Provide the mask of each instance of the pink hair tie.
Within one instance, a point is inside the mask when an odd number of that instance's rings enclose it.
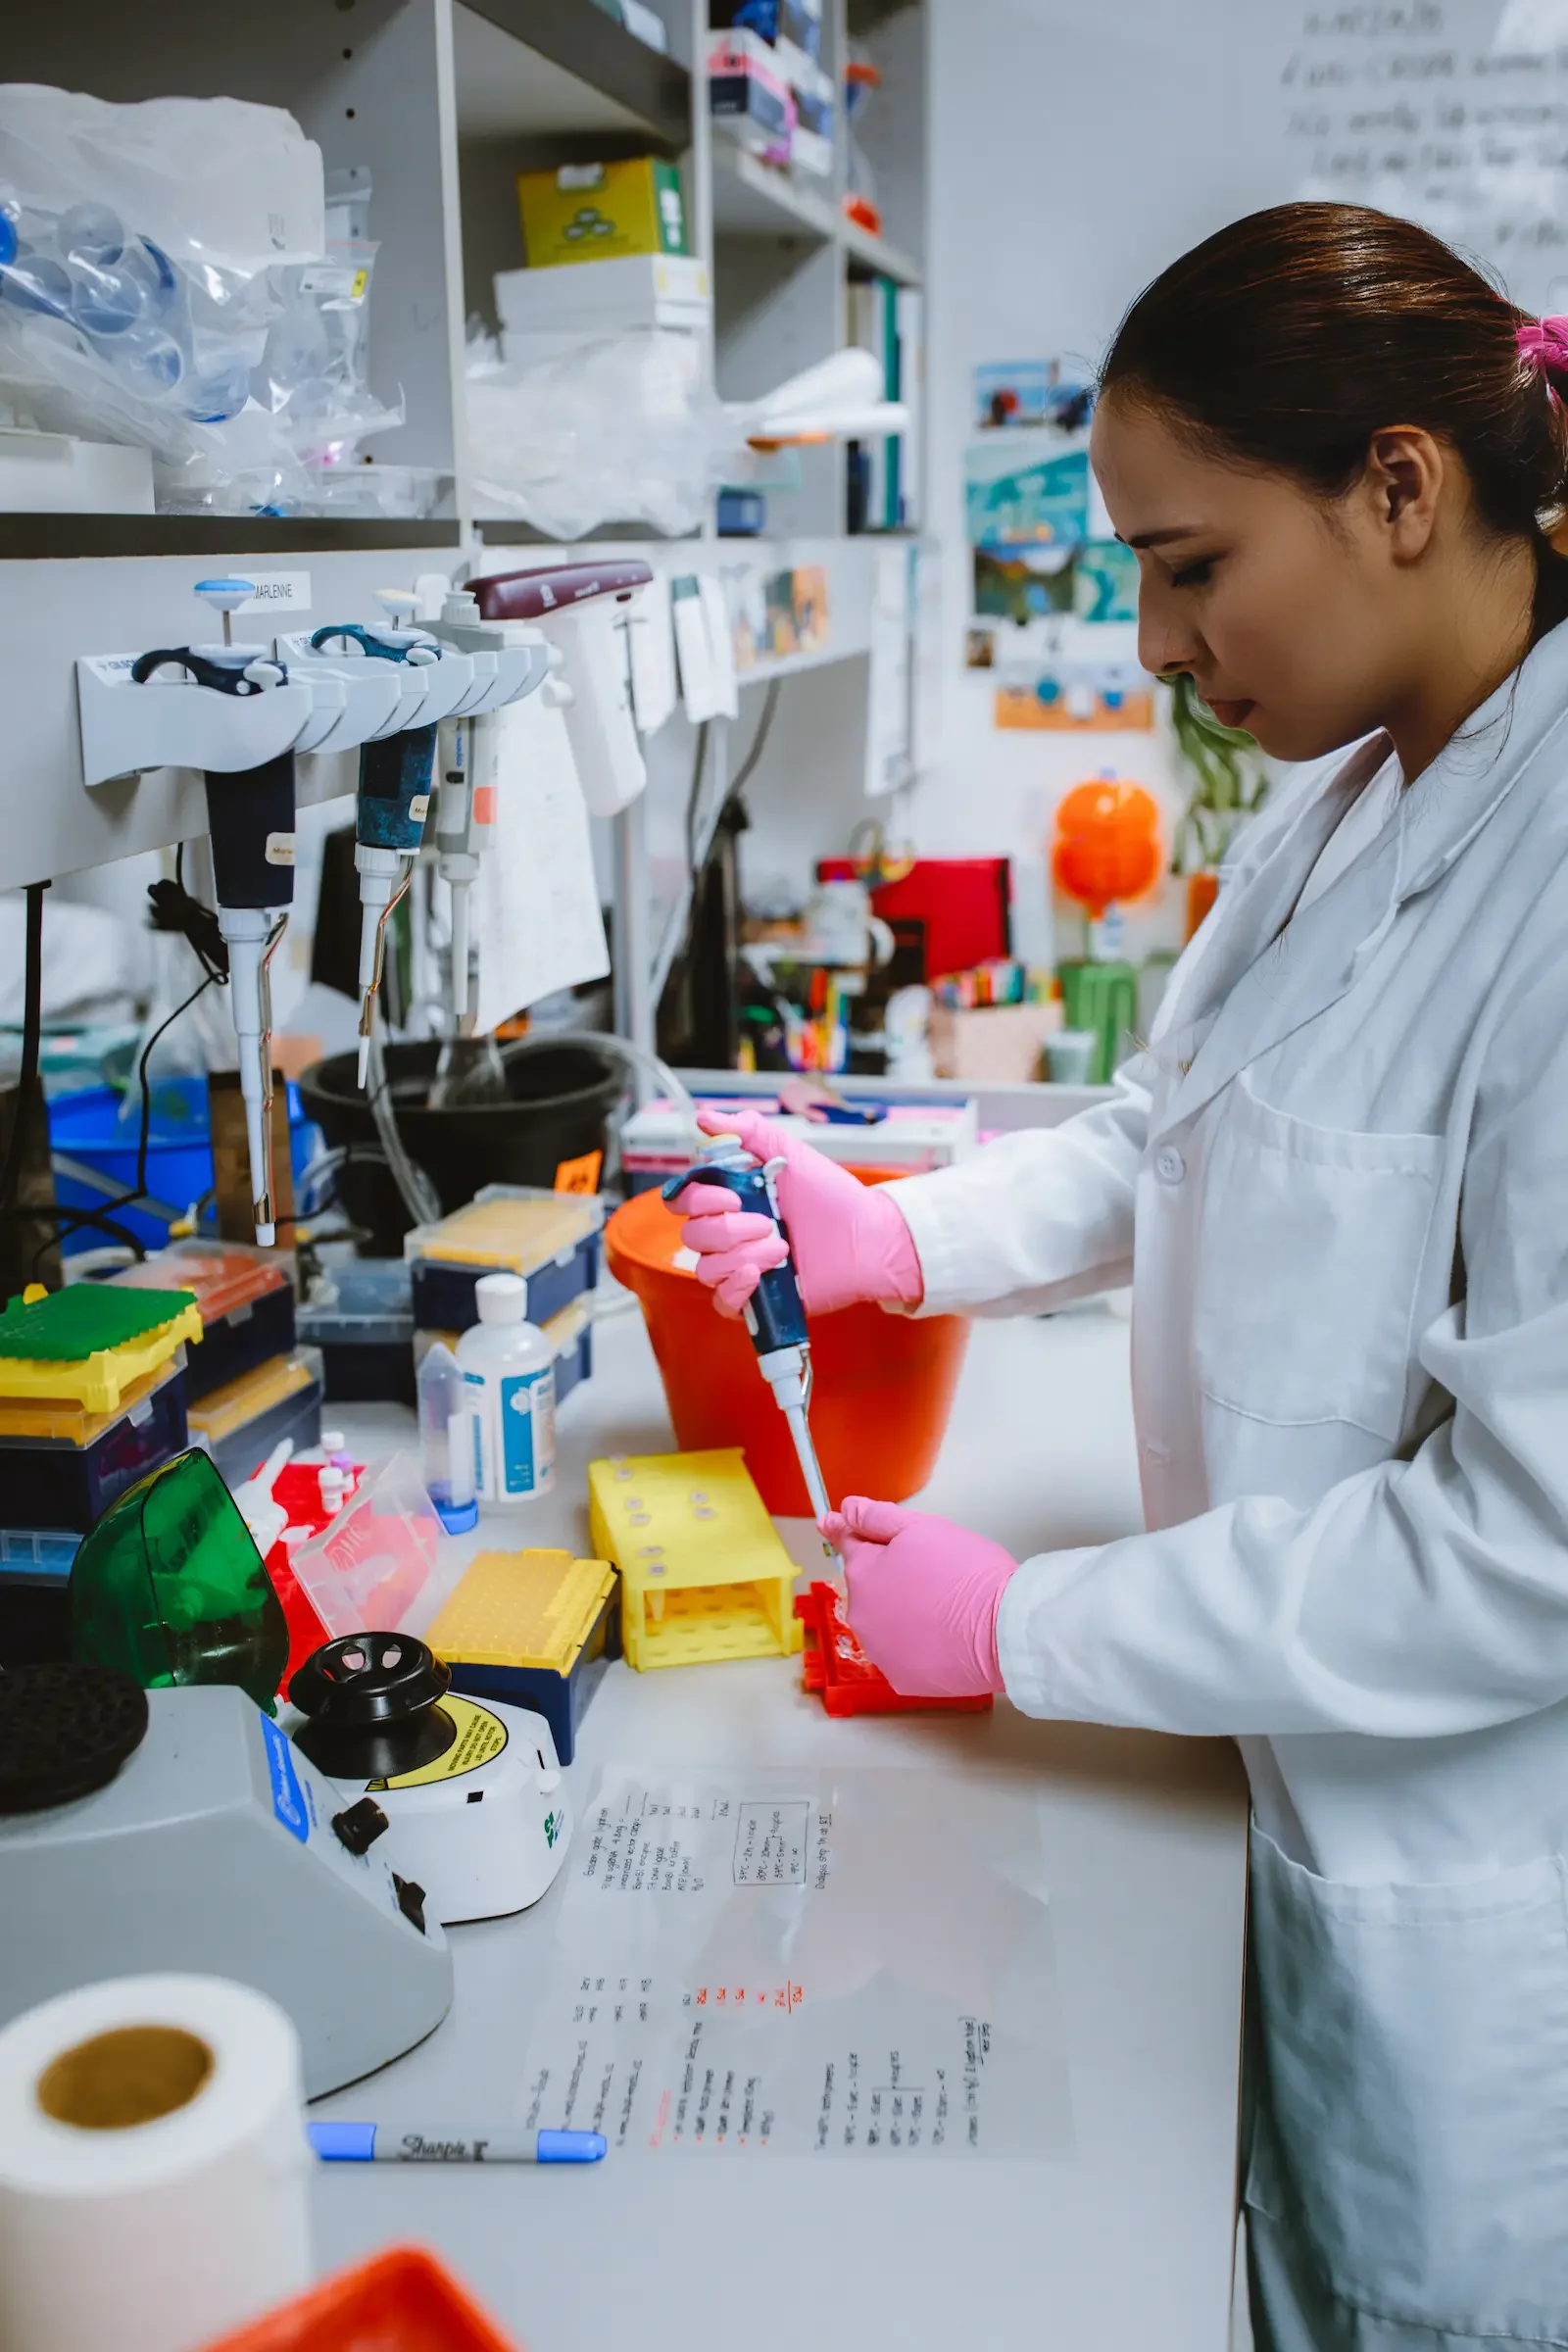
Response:
[[[1516,331],[1516,347],[1521,361],[1547,380],[1548,386],[1560,399],[1559,380],[1568,384],[1568,317],[1552,316],[1520,325]]]

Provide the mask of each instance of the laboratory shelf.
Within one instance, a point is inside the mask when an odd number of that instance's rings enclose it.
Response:
[[[919,287],[922,275],[919,263],[883,237],[872,234],[858,223],[846,219],[840,225],[852,276],[858,273],[879,274],[906,287]]]
[[[0,562],[73,559],[311,554],[385,549],[457,548],[462,540],[456,519],[426,519],[191,515],[139,515],[0,513]]]
[[[825,243],[834,240],[837,223],[831,202],[792,182],[780,169],[763,164],[745,150],[734,146],[722,135],[722,123],[715,125],[713,152],[713,220],[716,238],[804,237]]]
[[[472,0],[453,8],[453,56],[458,130],[464,140],[517,136],[566,138],[587,134],[633,132],[673,156],[690,142],[691,75],[675,58],[648,47],[591,0]]]
[[[649,525],[612,521],[596,527],[574,545],[602,547],[612,542],[629,547],[635,552],[691,544],[703,536],[696,531],[675,538],[654,532]],[[483,546],[493,548],[518,547],[532,549],[549,549],[560,545],[538,529],[517,517],[488,517],[480,515],[474,517],[474,535]]]

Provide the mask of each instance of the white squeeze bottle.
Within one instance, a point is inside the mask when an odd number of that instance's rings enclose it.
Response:
[[[456,1352],[474,1411],[475,1484],[481,1514],[515,1510],[536,1495],[553,1491],[555,1452],[554,1349],[542,1332],[525,1321],[526,1282],[517,1275],[500,1272],[482,1276],[474,1288],[480,1321],[461,1336]]]

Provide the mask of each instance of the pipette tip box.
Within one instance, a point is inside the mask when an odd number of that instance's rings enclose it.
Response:
[[[122,1391],[115,1407],[98,1412],[74,1396],[0,1396],[0,1509],[20,1526],[85,1534],[126,1488],[184,1448],[188,1442],[185,1384],[177,1361],[167,1360]]]
[[[51,1529],[0,1530],[0,1668],[62,1661],[70,1658],[69,1576],[80,1539],[73,1532]]]
[[[111,1277],[114,1287],[138,1290],[188,1291],[194,1298],[202,1321],[201,1339],[188,1345],[185,1393],[192,1402],[293,1348],[296,1336],[294,1288],[287,1271],[274,1252],[228,1242],[188,1237]]]
[[[900,1694],[867,1657],[843,1613],[842,1597],[834,1585],[818,1579],[794,1600],[795,1612],[804,1627],[803,1689],[820,1696],[827,1714],[836,1717],[933,1711],[965,1714],[990,1712],[994,1702],[990,1692],[970,1697],[928,1697]]]
[[[555,1348],[555,1402],[557,1410],[582,1382],[592,1376],[593,1364],[593,1318],[589,1299],[582,1296],[539,1327]],[[431,1346],[440,1343],[455,1353],[462,1333],[455,1330],[419,1330],[414,1334],[413,1354],[416,1372]]]
[[[792,1587],[798,1574],[745,1467],[741,1448],[698,1452],[602,1459],[590,1465],[590,1538],[596,1551],[618,1567],[622,1578],[622,1642],[628,1664],[642,1669],[795,1653],[803,1646],[804,1630],[792,1607]]]
[[[572,1762],[579,1724],[610,1661],[620,1653],[615,1569],[604,1560],[578,1560],[565,1550],[531,1549],[513,1552],[487,1550],[476,1556],[423,1637],[451,1669],[454,1690],[533,1709],[548,1721],[561,1763]]]
[[[415,1324],[409,1267],[404,1259],[361,1259],[333,1265],[301,1308],[298,1321],[299,1337],[321,1351],[326,1396],[331,1402],[394,1402],[414,1405],[416,1398],[414,1341]]]
[[[199,1400],[189,1411],[190,1434],[207,1448],[223,1480],[232,1488],[252,1476],[281,1440],[288,1437],[297,1449],[316,1446],[320,1436],[322,1391],[321,1358],[315,1348],[303,1346],[253,1370]]]
[[[203,1327],[199,1307],[186,1290],[137,1291],[80,1282],[52,1294],[33,1284],[0,1312],[0,1398],[71,1399],[96,1414],[116,1413],[128,1391],[170,1362],[188,1342],[200,1342]]]
[[[433,1224],[415,1228],[405,1236],[404,1250],[411,1263],[415,1321],[421,1330],[463,1333],[478,1322],[475,1286],[484,1273],[509,1270],[527,1281],[527,1319],[541,1327],[596,1286],[604,1212],[598,1199],[533,1188],[493,1185],[481,1188],[471,1203]]]

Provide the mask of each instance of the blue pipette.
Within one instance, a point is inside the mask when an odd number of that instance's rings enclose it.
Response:
[[[786,1418],[815,1518],[820,1522],[831,1507],[809,1429],[808,1410],[811,1383],[810,1355],[805,1309],[792,1257],[763,1273],[743,1313],[761,1371]],[[769,1217],[788,1248],[789,1236],[777,1200],[775,1177],[785,1163],[781,1158],[763,1162],[733,1138],[719,1138],[706,1148],[697,1163],[661,1187],[663,1200],[671,1202],[688,1184],[705,1184],[732,1191],[746,1212]]]

